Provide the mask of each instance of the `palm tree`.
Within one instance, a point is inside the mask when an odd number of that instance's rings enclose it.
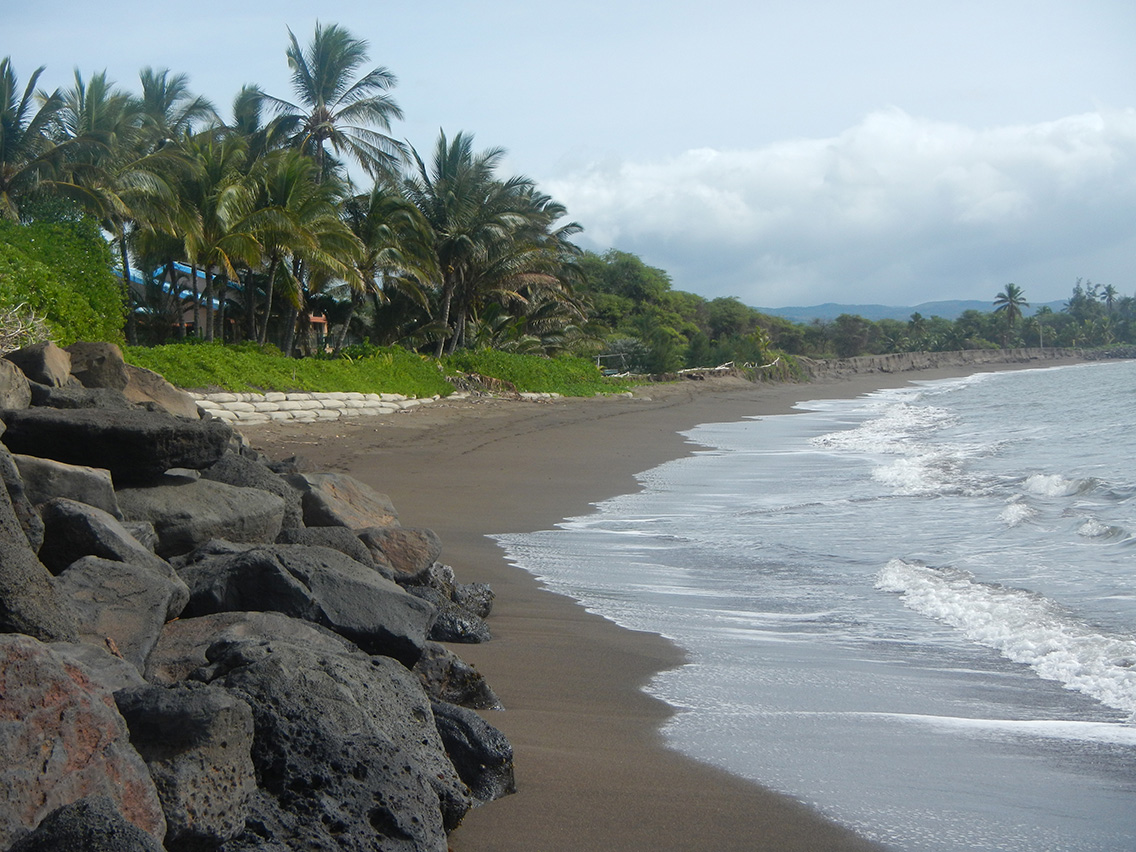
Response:
[[[303,267],[324,269],[347,280],[352,280],[351,262],[360,251],[359,245],[339,216],[338,208],[345,188],[336,180],[320,181],[315,160],[301,152],[289,149],[271,152],[264,159],[258,174],[258,195],[252,223],[262,245],[265,274],[264,324],[259,329],[259,341],[264,344],[278,286],[297,313],[304,302]],[[250,280],[245,287],[245,306],[248,316],[250,339],[258,339],[255,305],[256,295]]]
[[[142,92],[139,104],[143,135],[146,146],[151,151],[173,144],[188,135],[193,133],[199,124],[217,121],[216,110],[211,102],[202,96],[195,96],[189,91],[188,76],[184,74],[173,74],[167,69],[155,70],[147,66],[139,74]]]
[[[1022,307],[1030,307],[1020,287],[1010,282],[1005,287],[1003,291],[997,294],[993,302],[996,312],[1002,312],[1006,319],[1006,330],[1003,337],[1003,349],[1007,346],[1009,336],[1017,319],[1022,316]]]
[[[110,233],[119,249],[123,281],[130,294],[138,292],[132,285],[128,245],[130,233],[142,225],[172,231],[181,210],[173,185],[189,168],[178,146],[153,139],[159,121],[169,130],[166,114],[183,96],[166,88],[165,106],[159,104],[155,92],[165,80],[164,75],[152,75],[147,68],[141,79],[151,98],[149,106],[109,81],[104,70],[85,81],[77,70],[73,87],[63,93],[63,104],[54,118],[60,136],[76,143],[64,161],[68,174],[51,181],[55,190],[74,199]],[[132,343],[136,338],[135,313],[131,311],[128,335]],[[183,127],[192,109],[176,121]]]
[[[327,175],[337,164],[328,159],[327,145],[338,155],[345,155],[356,161],[372,176],[392,175],[405,159],[405,146],[381,131],[390,131],[391,121],[402,117],[402,111],[389,93],[398,80],[386,67],[377,67],[356,78],[356,74],[367,59],[368,42],[354,37],[344,28],[334,24],[324,27],[317,22],[312,40],[303,50],[289,28],[290,45],[287,51],[296,103],[268,96],[266,100],[276,108],[293,145],[316,158],[320,175]]]
[[[1110,284],[1103,287],[1101,294],[1101,299],[1104,303],[1108,314],[1112,315],[1117,298],[1120,294],[1116,287]]]
[[[361,250],[355,262],[357,287],[353,288],[350,310],[334,345],[337,351],[341,347],[355,311],[369,298],[377,308],[389,302],[392,294],[398,292],[406,302],[419,306],[424,316],[429,314],[429,300],[421,282],[437,278],[437,256],[433,251],[432,232],[421,212],[402,192],[398,185],[389,181],[377,181],[370,192],[352,197],[344,206],[344,221],[360,242]]]
[[[545,339],[553,346],[557,341],[554,332],[557,322],[566,327],[584,319],[581,310],[571,296],[568,282],[576,270],[570,259],[580,251],[567,238],[581,231],[580,226],[574,222],[556,227],[556,222],[566,214],[565,207],[530,188],[520,193],[515,199],[514,213],[518,217],[507,239],[492,240],[487,244],[484,256],[473,261],[456,294],[457,312],[456,328],[451,348],[465,345],[466,322],[477,318],[486,307],[497,304],[520,317],[525,334]]]
[[[12,220],[19,220],[21,203],[31,196],[50,175],[61,149],[51,134],[55,117],[65,104],[60,90],[42,96],[36,109],[35,87],[45,68],[41,66],[35,71],[21,94],[17,77],[8,56],[0,62],[0,217]]]
[[[440,307],[438,321],[442,331],[437,343],[436,355],[442,356],[448,341],[450,352],[458,345],[464,315],[451,327],[451,313],[456,298],[472,280],[478,265],[488,261],[494,246],[510,239],[513,230],[520,225],[524,218],[519,206],[522,194],[532,188],[532,181],[523,177],[514,177],[504,181],[497,180],[493,173],[506,152],[498,147],[474,155],[471,137],[459,132],[451,142],[442,131],[439,136],[430,168],[412,148],[417,171],[404,181],[404,191],[421,212],[432,231],[436,276],[429,284],[436,292]]]
[[[194,175],[180,186],[182,201],[193,214],[193,227],[184,232],[185,254],[197,272],[199,268],[204,275],[205,339],[211,342],[215,336],[213,285],[217,272],[227,281],[238,280],[237,264],[257,262],[263,249],[255,232],[255,221],[251,218],[255,208],[255,194],[243,170],[245,166],[245,150],[242,139],[211,130],[186,138],[182,143],[195,168]]]

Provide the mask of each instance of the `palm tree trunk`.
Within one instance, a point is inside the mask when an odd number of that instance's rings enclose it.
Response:
[[[166,269],[166,273],[170,286],[170,297],[176,311],[177,338],[180,340],[185,340],[186,332],[184,317],[185,309],[184,304],[178,292],[177,277],[175,262],[172,258],[167,260]]]
[[[214,318],[213,295],[213,274],[211,266],[206,266],[204,270],[205,276],[205,283],[203,296],[205,303],[205,340],[211,343],[214,339]]]
[[[127,327],[127,340],[130,345],[137,345],[138,340],[137,313],[135,309],[135,301],[130,272],[130,267],[125,232],[124,230],[119,240],[122,268],[122,277],[125,283],[127,304],[129,311]]]
[[[201,326],[200,322],[201,304],[201,295],[197,289],[198,271],[196,264],[193,264],[191,268],[191,287],[193,291],[193,302],[194,306],[193,311],[194,333],[199,339],[201,336]]]
[[[266,343],[268,327],[271,314],[274,291],[274,281],[279,259],[277,255],[273,254],[270,262],[266,287],[266,291],[264,315],[264,321],[259,340],[262,345]]]
[[[335,341],[333,345],[333,353],[338,354],[343,347],[345,339],[355,312],[361,299],[360,293],[352,293],[351,302],[343,324],[337,332]]]
[[[219,308],[215,313],[217,335],[223,344],[225,341],[225,324],[227,309],[227,298],[229,287],[229,281],[227,277],[220,277],[220,294],[218,300]]]
[[[451,305],[453,294],[453,285],[448,276],[443,285],[442,310],[440,320],[441,325],[448,330]],[[435,357],[439,358],[443,355],[448,338],[445,336],[440,337],[436,348]]]
[[[291,357],[295,337],[295,333],[299,312],[295,306],[291,306],[288,311],[287,318],[284,325],[281,348],[286,356]]]
[[[246,271],[243,289],[246,314],[246,336],[248,341],[255,342],[258,338],[255,307],[256,299],[255,285],[253,278],[253,271],[250,266]]]

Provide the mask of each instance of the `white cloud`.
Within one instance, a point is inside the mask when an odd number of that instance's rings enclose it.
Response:
[[[977,129],[914,117],[897,108],[872,113],[834,138],[792,140],[751,150],[696,149],[660,162],[602,162],[541,185],[586,226],[589,247],[630,250],[671,272],[677,287],[708,295],[737,295],[749,304],[776,305],[832,301],[907,304],[941,298],[984,298],[1013,280],[1039,300],[1064,297],[1078,275],[1113,283],[1125,293],[1132,289],[1130,265],[1121,266],[1136,217],[1136,109],[1101,111],[1038,124]]]

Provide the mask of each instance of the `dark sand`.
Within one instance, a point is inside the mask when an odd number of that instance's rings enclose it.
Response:
[[[548,529],[564,518],[587,513],[592,503],[639,488],[634,475],[690,451],[680,432],[701,423],[736,421],[749,416],[789,413],[794,402],[817,398],[850,398],[879,388],[966,374],[963,369],[874,375],[822,384],[757,386],[733,379],[645,386],[629,397],[528,402],[504,400],[443,401],[388,417],[345,420],[326,424],[277,424],[245,427],[250,442],[273,458],[302,454],[319,470],[344,471],[390,495],[404,526],[432,527],[444,542],[442,561],[453,566],[462,582],[490,582],[498,598],[490,622],[494,639],[483,645],[453,646],[458,655],[481,670],[507,709],[485,715],[507,735],[514,746],[518,793],[471,812],[450,840],[453,852],[672,852],[763,850],[812,852],[879,849],[793,800],[666,749],[658,729],[672,709],[640,691],[656,672],[682,664],[683,652],[658,635],[629,631],[588,613],[573,600],[546,590],[526,572],[508,564],[490,534]]]

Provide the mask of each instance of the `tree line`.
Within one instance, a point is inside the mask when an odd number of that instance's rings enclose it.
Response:
[[[70,89],[37,90],[42,66],[22,85],[9,59],[0,62],[0,217],[27,225],[90,217],[111,237],[131,302],[126,333],[131,342],[162,342],[189,334],[207,340],[273,342],[286,352],[305,348],[310,321],[325,317],[337,334],[323,344],[337,349],[351,329],[375,343],[400,342],[444,353],[475,344],[506,326],[515,338],[553,351],[584,316],[570,288],[579,249],[568,240],[580,227],[565,220],[566,211],[525,176],[501,176],[502,149],[476,150],[470,134],[440,135],[432,151],[424,155],[390,135],[392,123],[403,115],[391,92],[398,81],[387,68],[367,68],[367,43],[337,25],[318,25],[305,46],[290,32],[286,52],[293,92],[285,99],[248,84],[237,95],[225,120],[212,102],[190,90],[186,75],[148,68],[139,73],[140,93],[121,89],[102,72],[86,78],[77,70]],[[350,166],[366,177],[353,180]]]
[[[192,92],[186,75],[147,68],[140,72],[137,91],[127,91],[99,72],[50,92],[37,88],[42,66],[22,85],[9,59],[0,62],[0,276],[5,284],[0,302],[22,299],[62,329],[61,311],[73,313],[78,292],[104,326],[123,325],[127,342],[149,344],[185,339],[274,345],[290,355],[338,351],[348,344],[397,345],[438,356],[462,349],[488,348],[527,353],[587,355],[609,370],[659,373],[731,362],[763,365],[782,353],[825,357],[918,350],[948,350],[1002,346],[1097,346],[1134,341],[1134,302],[1111,287],[1078,281],[1065,310],[1024,316],[1025,294],[1013,283],[995,297],[992,312],[969,311],[954,320],[913,314],[907,322],[844,315],[831,322],[800,324],[762,314],[733,298],[709,299],[673,289],[668,274],[623,251],[582,252],[571,239],[582,230],[562,206],[524,175],[501,175],[503,148],[476,150],[472,135],[440,133],[432,149],[423,153],[393,138],[390,128],[403,114],[393,95],[398,80],[386,67],[369,67],[367,43],[338,25],[318,25],[305,45],[291,31],[283,54],[291,70],[291,94],[284,98],[248,84],[234,98],[225,118],[213,102]],[[118,283],[111,285],[93,269],[111,264],[99,233],[110,236]],[[108,306],[107,287],[118,286],[121,311]],[[47,242],[61,246],[50,257],[42,253]]]

